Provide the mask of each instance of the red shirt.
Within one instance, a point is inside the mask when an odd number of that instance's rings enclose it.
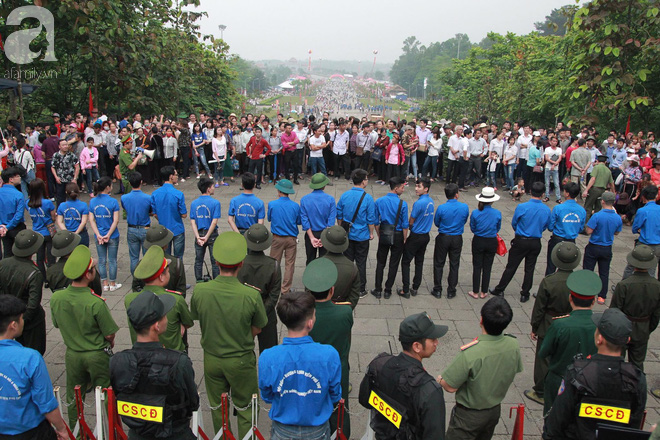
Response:
[[[644,173],[648,173],[651,168],[653,168],[652,160],[651,158],[647,156],[647,157],[640,159],[639,163],[640,167],[642,167]]]
[[[256,137],[253,136],[249,141],[246,147],[246,150],[249,158],[253,160],[258,160],[260,155],[264,154],[267,155],[271,149],[269,144],[263,137],[257,143]]]
[[[572,145],[568,147],[565,154],[566,166],[567,170],[570,170],[572,166],[572,164],[570,160],[570,157],[572,153],[576,148],[577,150],[577,146],[574,146]]]

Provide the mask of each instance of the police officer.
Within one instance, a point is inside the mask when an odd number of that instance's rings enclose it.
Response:
[[[619,282],[615,288],[610,307],[620,309],[632,323],[633,329],[630,342],[627,346],[628,360],[643,371],[650,334],[656,329],[660,320],[660,281],[649,275],[649,270],[657,267],[658,261],[652,248],[643,244],[638,244],[627,256],[627,264],[634,268],[633,274]]]
[[[70,405],[74,399],[74,387],[80,384],[84,401],[86,391],[97,386],[106,387],[110,386],[109,361],[114,343],[115,335],[119,328],[112,317],[104,298],[93,293],[89,287],[95,277],[97,262],[91,258],[90,250],[85,245],[79,245],[73,251],[65,264],[63,274],[73,282],[65,289],[54,292],[50,302],[53,325],[60,330],[64,343],[67,348],[65,356],[66,376],[66,404]],[[77,416],[76,411],[70,406],[69,415],[69,426],[75,426]]]
[[[173,295],[152,293],[149,285],[137,295],[129,305],[127,312],[131,327],[137,331],[137,341],[133,343],[133,348],[116,354],[110,359],[110,377],[119,405],[128,404],[144,405],[162,408],[162,421],[158,422],[146,417],[134,417],[129,414],[123,414],[122,419],[129,428],[128,438],[132,440],[166,439],[173,440],[196,440],[189,425],[192,413],[199,408],[199,400],[192,363],[186,354],[180,351],[164,348],[162,344],[163,335],[169,331],[168,315],[177,307],[178,300]],[[144,258],[152,259],[148,251]]]
[[[553,249],[560,242],[567,241],[575,243],[575,239],[584,228],[586,216],[586,210],[574,200],[579,196],[580,188],[578,183],[568,182],[563,186],[563,193],[565,200],[562,204],[555,206],[552,210],[548,230],[552,231],[553,233],[548,243],[547,256],[547,262],[545,274],[547,276],[555,272],[556,268],[551,257]]]
[[[436,238],[433,260],[433,272],[434,286],[430,294],[437,298],[442,298],[442,282],[444,266],[448,255],[450,264],[448,279],[447,298],[451,299],[456,296],[456,287],[458,283],[458,276],[463,240],[464,226],[469,216],[469,209],[467,204],[458,201],[459,197],[459,187],[455,184],[450,182],[445,188],[446,203],[439,206],[435,212],[434,223],[438,228],[438,234]]]
[[[419,440],[424,439],[432,439],[445,440],[445,403],[442,388],[423,367],[422,360],[431,357],[438,347],[438,339],[448,332],[448,326],[434,324],[426,312],[409,316],[402,321],[399,328],[399,337],[402,347],[402,352],[396,356],[386,353],[382,353],[372,360],[360,385],[359,398],[360,404],[371,411],[372,415],[370,426],[374,431],[377,439],[389,439],[402,438]],[[385,403],[398,414],[385,418],[387,413],[383,408]],[[405,419],[401,418],[401,411],[405,412]]]
[[[182,259],[173,256],[165,252],[165,258],[171,261],[169,268],[170,279],[168,283],[165,287],[169,290],[180,292],[185,299],[187,288],[185,270]],[[147,231],[145,243],[144,245],[147,250],[154,245],[160,247],[165,251],[174,237],[172,232],[162,225],[156,225]],[[144,286],[144,281],[134,277],[133,286],[133,291],[140,291]]]
[[[321,235],[322,245],[328,252],[322,257],[334,262],[338,272],[338,278],[334,286],[334,293],[332,301],[338,304],[342,303],[349,304],[354,310],[360,298],[360,277],[358,269],[354,262],[348,259],[344,254],[349,245],[348,235],[343,227],[336,225],[324,230]]]
[[[321,236],[322,231],[336,223],[336,205],[334,197],[324,192],[324,187],[331,183],[327,176],[322,173],[317,173],[312,176],[309,187],[314,191],[300,199],[300,209],[302,228],[305,233],[306,265],[314,259],[325,255],[326,251],[322,245]]]
[[[511,223],[516,235],[511,243],[507,264],[499,283],[490,293],[494,295],[503,296],[506,288],[513,278],[520,263],[525,259],[524,273],[520,301],[527,302],[530,296],[530,292],[533,282],[534,269],[542,247],[541,240],[544,230],[549,227],[551,210],[540,200],[544,193],[544,186],[542,182],[533,182],[531,190],[531,200],[521,204],[516,207]]]
[[[37,350],[43,355],[46,349],[46,332],[45,313],[41,304],[43,285],[43,275],[31,258],[44,243],[44,237],[40,234],[31,230],[24,229],[17,234],[12,247],[13,256],[0,261],[0,293],[7,294],[17,297],[23,301],[27,307],[24,317],[25,324],[22,336],[15,339],[25,346]]]
[[[406,202],[400,198],[405,188],[405,179],[396,176],[389,179],[390,192],[375,201],[377,222],[375,227],[378,238],[378,248],[376,256],[377,261],[375,279],[375,288],[370,292],[378,299],[382,298],[389,299],[392,293],[392,289],[398,270],[409,228],[408,217],[408,207]],[[384,270],[387,262],[387,256],[391,251],[389,269],[384,291],[382,291]]]
[[[632,323],[620,310],[611,308],[602,313],[595,314],[591,317],[597,328],[594,337],[598,352],[588,359],[577,360],[569,367],[561,384],[555,403],[545,419],[543,431],[543,439],[548,440],[562,439],[581,440],[595,440],[597,423],[613,424],[637,429],[641,424],[646,403],[646,379],[644,373],[632,364],[625,362],[622,353],[625,346],[629,341],[632,330]],[[603,405],[614,409],[609,418]]]
[[[433,200],[429,195],[431,182],[427,177],[416,180],[415,193],[419,198],[413,205],[409,220],[410,233],[404,244],[404,249],[401,264],[402,288],[396,293],[405,298],[416,295],[422,281],[423,265],[425,253],[430,239],[429,233],[433,225],[434,211],[434,204]],[[415,270],[412,285],[410,287],[410,264],[414,260],[415,264]]]
[[[564,241],[558,243],[553,249],[551,256],[552,261],[557,270],[546,277],[541,281],[534,305],[530,322],[532,328],[531,339],[536,341],[536,355],[534,361],[534,386],[532,390],[526,390],[523,395],[540,404],[544,404],[544,384],[548,369],[547,359],[538,357],[538,354],[548,330],[555,318],[566,315],[572,310],[569,300],[569,292],[567,286],[567,280],[575,268],[580,264],[582,255],[580,249],[572,242]]]
[[[656,202],[658,194],[658,188],[654,185],[650,185],[643,188],[641,192],[641,198],[643,206],[638,209],[635,215],[632,227],[632,233],[639,233],[639,238],[636,244],[643,244],[651,247],[656,257],[660,257],[660,206]],[[630,264],[627,264],[622,278],[625,279],[633,273],[634,269]],[[648,269],[650,276],[655,277],[657,267],[653,267]]]
[[[350,390],[349,379],[350,368],[349,361],[352,328],[354,322],[352,308],[347,304],[336,304],[331,301],[334,293],[333,288],[338,278],[338,272],[336,266],[329,259],[321,258],[311,262],[306,268],[302,280],[305,287],[314,296],[316,303],[316,321],[313,328],[309,334],[316,343],[332,345],[339,354],[341,365],[341,383],[342,397],[345,402],[346,411],[344,415],[343,431],[347,438],[350,438],[349,394]],[[330,419],[331,433],[337,429],[337,411],[335,410]]]
[[[263,253],[272,244],[272,235],[264,225],[258,223],[251,226],[244,234],[247,243],[248,253],[238,274],[238,280],[243,283],[258,290],[261,296],[268,319],[268,323],[257,336],[259,343],[259,352],[278,344],[276,305],[280,296],[282,277],[280,264],[273,258]]]
[[[595,213],[601,210],[601,204],[600,202],[601,196],[608,188],[613,194],[615,191],[614,180],[612,176],[612,173],[605,163],[607,160],[607,156],[601,154],[598,158],[598,164],[593,169],[587,186],[582,195],[585,200],[584,205],[586,213],[586,222],[588,223],[593,213]]]
[[[537,356],[543,359],[548,359],[548,371],[544,383],[544,415],[548,412],[553,404],[567,367],[577,358],[586,358],[597,351],[593,341],[593,334],[595,327],[591,319],[592,311],[596,296],[600,290],[600,279],[593,271],[581,270],[572,273],[567,279],[566,284],[569,291],[569,301],[572,311],[567,315],[557,317],[549,328],[542,345],[538,351]]]
[[[220,267],[220,275],[213,280],[195,285],[191,303],[191,312],[194,320],[199,320],[201,329],[201,345],[204,351],[204,372],[209,404],[217,409],[211,412],[216,432],[222,427],[220,404],[222,393],[230,392],[236,409],[238,424],[238,438],[244,438],[251,426],[251,399],[253,394],[258,393],[256,362],[254,351],[254,338],[268,322],[263,302],[257,290],[240,283],[237,276],[247,253],[247,247],[245,237],[232,231],[220,234],[214,244],[213,253],[216,262]]]
[[[10,167],[2,171],[1,175],[3,184],[0,188],[0,235],[2,242],[3,251],[0,256],[6,258],[13,256],[12,250],[15,238],[20,231],[26,228],[24,221],[25,203],[23,196],[19,188],[21,184],[21,177],[18,168]]]
[[[513,318],[512,309],[504,298],[495,297],[488,300],[481,309],[481,319],[480,323],[482,334],[469,343],[461,347],[461,351],[437,380],[446,392],[456,393],[456,405],[452,412],[447,434],[447,440],[456,439],[468,439],[491,438],[499,420],[501,404],[516,374],[523,370],[519,344],[514,336],[502,334]]]
[[[617,196],[612,192],[607,191],[602,193],[600,201],[603,209],[595,213],[588,221],[585,228],[585,232],[590,236],[589,242],[585,248],[583,264],[583,269],[590,270],[594,270],[597,263],[598,267],[598,272],[601,279],[602,285],[601,291],[597,300],[599,304],[605,304],[609,283],[609,273],[611,260],[613,255],[612,250],[612,245],[614,240],[614,236],[619,234],[622,229],[622,220],[613,207]]]
[[[158,246],[152,246],[147,251],[143,258],[135,269],[134,276],[145,282],[145,288],[157,295],[172,296],[175,300],[175,305],[167,314],[167,328],[158,334],[163,347],[169,349],[181,351],[186,351],[187,348],[184,337],[186,330],[194,325],[187,303],[180,292],[169,290],[165,288],[169,284],[171,260],[165,257],[163,249]],[[140,292],[133,292],[126,295],[124,302],[127,312],[131,304],[138,296]],[[132,342],[135,343],[137,335],[135,327],[129,327]]]
[[[56,263],[47,268],[46,273],[46,279],[48,286],[53,292],[65,288],[71,284],[71,280],[64,275],[63,269],[70,254],[81,242],[81,237],[73,232],[66,230],[60,230],[52,237],[52,255],[59,258]],[[90,287],[95,294],[102,294],[102,285],[100,275],[96,271],[96,275]]]

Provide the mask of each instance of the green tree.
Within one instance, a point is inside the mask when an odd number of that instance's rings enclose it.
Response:
[[[551,11],[550,15],[546,16],[544,21],[534,23],[535,29],[543,36],[561,36],[565,35],[573,19],[573,17],[578,8],[576,5],[567,5],[560,8],[554,9]]]

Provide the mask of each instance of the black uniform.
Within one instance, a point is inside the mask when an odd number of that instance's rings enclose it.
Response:
[[[375,431],[376,440],[443,440],[445,436],[445,403],[442,389],[433,377],[424,370],[421,362],[403,353],[396,356],[382,353],[370,363],[366,374],[360,386],[359,398],[360,404],[372,411],[371,428]],[[403,416],[399,428],[372,407],[372,391],[381,399]]]
[[[646,404],[646,379],[644,373],[632,364],[625,362],[623,357],[594,354],[589,359],[575,361],[573,365],[569,366],[553,406],[546,417],[543,432],[543,439],[548,440],[562,439],[595,440],[597,423],[611,424],[617,426],[639,429]],[[585,414],[593,414],[598,410],[598,406],[605,406],[617,408],[629,409],[629,418],[626,423],[616,422],[580,415],[582,407]],[[625,411],[615,411],[610,413],[615,418],[619,415],[625,415]],[[627,419],[619,417],[623,422]]]
[[[118,402],[127,402],[163,408],[162,424],[122,415],[123,422],[130,428],[128,438],[132,440],[148,440],[157,438],[161,440],[196,440],[189,426],[193,411],[199,409],[199,399],[191,361],[186,354],[175,350],[164,349],[159,342],[150,342],[146,343],[136,342],[132,349],[115,354],[110,360],[110,378],[112,386],[116,393]]]

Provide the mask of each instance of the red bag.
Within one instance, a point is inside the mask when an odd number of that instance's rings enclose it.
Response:
[[[498,244],[496,253],[500,256],[505,256],[508,251],[505,241],[503,240],[499,234],[497,234],[497,238]]]

